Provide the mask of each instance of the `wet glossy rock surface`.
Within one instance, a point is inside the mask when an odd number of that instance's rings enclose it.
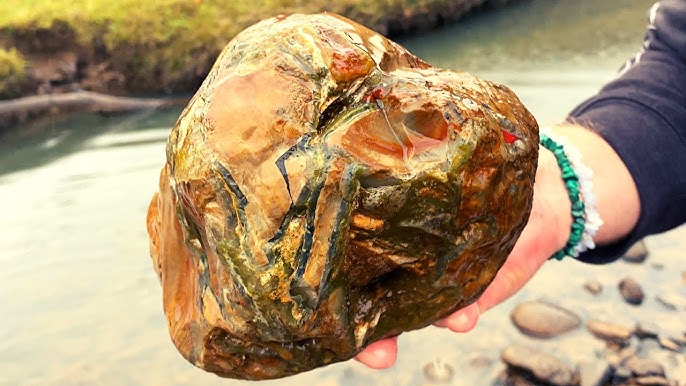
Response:
[[[191,363],[222,376],[252,379],[281,377],[351,358],[371,342],[424,326],[474,301],[491,281],[520,234],[530,209],[538,146],[537,123],[512,92],[502,86],[462,73],[434,68],[378,34],[345,19],[328,14],[283,16],[263,21],[239,34],[224,50],[206,80],[182,114],[170,136],[158,191],[147,212],[152,260],[163,287],[163,304],[173,342]]]

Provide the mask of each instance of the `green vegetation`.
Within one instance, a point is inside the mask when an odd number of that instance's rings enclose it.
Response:
[[[26,79],[26,67],[27,63],[21,54],[15,48],[11,48],[8,50],[0,48],[0,95],[11,93],[11,89],[12,87],[21,83]]]
[[[107,63],[108,70],[126,75],[126,91],[188,90],[204,75],[220,50],[239,31],[261,19],[283,13],[331,11],[345,15],[369,26],[378,26],[383,17],[447,2],[446,0],[178,0],[64,0],[43,1],[5,0],[0,3],[0,46],[9,49],[0,55],[0,69],[12,68],[13,75],[20,66],[20,56],[12,47],[16,47],[27,56],[64,51],[75,52],[81,61]],[[0,70],[0,84],[8,80],[7,75]]]

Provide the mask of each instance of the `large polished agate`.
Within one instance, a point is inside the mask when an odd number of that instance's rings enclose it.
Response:
[[[498,271],[522,230],[530,211],[538,145],[537,123],[512,92],[505,87],[464,73],[433,67],[382,36],[351,21],[332,14],[275,17],[248,28],[229,43],[172,130],[167,147],[167,161],[147,215],[152,259],[163,288],[163,304],[172,340],[184,357],[197,366],[225,377],[260,379],[283,377],[353,357],[372,342],[427,325],[476,300]]]

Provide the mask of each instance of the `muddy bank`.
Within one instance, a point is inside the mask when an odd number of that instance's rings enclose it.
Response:
[[[116,41],[107,22],[89,23],[82,25],[56,17],[48,26],[30,25],[21,27],[0,25],[0,48],[19,57],[14,71],[0,71],[0,99],[6,100],[30,96],[71,93],[84,90],[119,96],[185,94],[192,93],[201,83],[220,50],[234,36],[215,31],[219,36],[207,37],[207,31],[185,31],[183,36],[170,35],[157,39],[128,39],[122,36]],[[509,0],[433,0],[421,5],[391,7],[382,15],[371,13],[367,6],[327,6],[313,10],[312,6],[288,9],[288,12],[309,12],[327,10],[337,12],[372,28],[391,38],[426,31],[453,22],[473,10],[505,5]],[[0,132],[38,117],[70,111],[58,107],[33,109],[30,103],[15,103],[3,107],[4,111],[0,118]],[[253,14],[238,21],[232,28],[237,31],[269,15]],[[135,36],[147,31],[132,31]],[[145,107],[148,102],[143,100],[141,106]],[[180,19],[189,16],[181,13]],[[15,70],[22,65],[23,71]]]

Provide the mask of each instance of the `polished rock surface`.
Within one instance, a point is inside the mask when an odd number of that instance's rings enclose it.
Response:
[[[252,379],[278,378],[350,358],[372,342],[424,326],[474,301],[484,290],[506,258],[529,216],[538,148],[537,123],[509,89],[467,74],[432,67],[391,41],[347,19],[330,14],[282,16],[263,21],[239,34],[223,51],[210,74],[182,114],[170,136],[159,188],[149,207],[148,222],[152,260],[163,287],[163,304],[172,340],[181,353],[193,364],[222,376]]]

